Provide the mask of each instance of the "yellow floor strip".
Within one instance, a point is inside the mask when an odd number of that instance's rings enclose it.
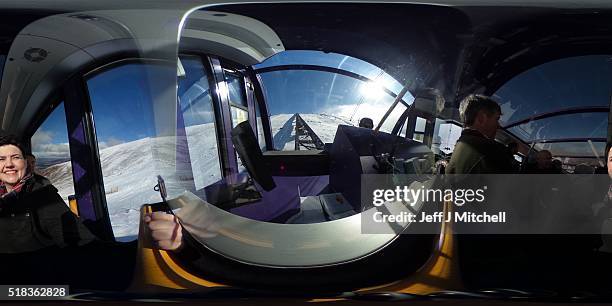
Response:
[[[462,289],[457,259],[455,243],[455,239],[452,228],[452,223],[448,222],[442,224],[441,232],[438,239],[438,242],[427,262],[412,276],[404,280],[397,281],[383,285],[361,289],[356,292],[362,293],[391,292],[396,292],[414,294],[427,294],[443,290],[455,290]],[[452,210],[452,202],[444,202],[444,215]]]

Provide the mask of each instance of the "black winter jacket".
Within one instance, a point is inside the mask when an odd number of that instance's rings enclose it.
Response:
[[[69,209],[58,193],[56,188],[45,178],[35,174],[18,194],[10,194],[0,199],[0,249],[0,253],[23,253],[42,249],[46,247],[55,246],[62,248],[68,246],[79,246],[94,241],[95,237]]]
[[[10,194],[0,199],[0,272],[0,284],[59,284],[70,285],[70,289],[77,288],[112,290],[124,290],[131,280],[136,252],[136,243],[105,242],[97,239],[68,208],[54,186],[44,177],[35,175],[18,194]]]

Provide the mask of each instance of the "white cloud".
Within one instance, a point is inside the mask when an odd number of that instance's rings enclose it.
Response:
[[[38,145],[50,143],[52,141],[54,133],[50,131],[47,131],[40,129],[31,137],[32,144],[34,147]]]
[[[69,147],[68,143],[60,143],[58,144],[34,144],[32,149],[33,153],[37,158],[46,157],[69,157],[70,153],[69,152]]]

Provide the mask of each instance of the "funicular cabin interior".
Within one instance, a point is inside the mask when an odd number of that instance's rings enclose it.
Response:
[[[441,173],[463,128],[458,110],[461,99],[473,93],[491,96],[499,102],[503,113],[496,139],[503,144],[518,143],[517,161],[526,169],[539,151],[548,150],[562,165],[563,174],[606,174],[606,144],[610,142],[610,111],[612,75],[612,29],[608,2],[589,1],[579,5],[571,1],[530,3],[467,1],[431,4],[407,3],[348,3],[268,2],[235,4],[189,1],[178,4],[112,3],[5,5],[2,22],[2,82],[0,90],[1,127],[4,133],[16,134],[27,142],[37,161],[38,172],[49,178],[67,203],[72,200],[74,211],[101,240],[137,246],[142,205],[161,202],[183,203],[184,228],[193,234],[209,267],[203,271],[189,271],[198,277],[240,287],[286,289],[307,288],[320,292],[350,291],[408,278],[430,261],[447,235],[363,234],[359,216],[372,207],[362,203],[361,176],[371,174],[408,174],[425,177]],[[428,281],[412,293],[427,293],[448,288],[455,280]],[[517,275],[505,279],[510,286],[529,276]],[[358,126],[362,118],[371,118],[373,128]],[[491,276],[472,272],[486,285]],[[597,256],[604,256],[609,247],[605,240]]]

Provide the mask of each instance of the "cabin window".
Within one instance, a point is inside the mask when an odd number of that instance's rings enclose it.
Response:
[[[320,149],[321,145],[312,147],[311,143],[333,143],[338,125],[357,126],[362,118],[371,118],[375,128],[393,103],[397,95],[402,90],[402,85],[378,67],[353,57],[332,53],[313,51],[284,51],[255,66],[257,72],[261,78],[262,86],[269,110],[274,147],[277,150],[295,150]],[[391,112],[380,128],[381,131],[390,133],[402,114],[414,99],[408,92]],[[301,143],[307,133],[302,132],[304,123],[312,130],[320,142],[307,139]]]
[[[502,116],[500,123],[506,131],[537,151],[544,150],[550,151],[554,159],[561,160],[564,171],[572,173],[577,165],[592,169],[605,167],[605,150],[607,138],[610,95],[612,91],[612,62],[609,55],[589,55],[560,59],[537,66],[515,76],[497,90],[495,96],[501,102]],[[531,154],[526,158],[527,166],[532,166],[536,162]]]
[[[153,165],[162,152],[156,144],[156,130],[154,125],[153,98],[161,94],[164,86],[155,76],[167,74],[167,66],[148,64],[138,62],[117,65],[98,73],[87,79],[87,83],[93,114],[107,206],[115,238],[122,240],[135,239],[138,233],[139,211],[141,204],[159,202],[161,197],[153,188],[157,183],[156,177],[158,173]]]
[[[248,103],[246,96],[245,83],[244,77],[239,70],[224,68],[223,70],[225,82],[221,84],[221,94],[223,95],[227,94],[227,98],[229,99],[229,104],[232,127],[234,127],[243,122],[249,120]],[[239,159],[236,152],[234,154],[238,164],[238,173],[243,172],[245,168],[240,157]],[[226,93],[222,92],[226,90]]]
[[[417,116],[416,120],[414,132],[413,139],[414,140],[421,142],[425,141],[424,140],[426,124],[427,123],[426,119]]]
[[[35,172],[47,178],[57,188],[59,193],[67,204],[69,201],[69,197],[75,194],[72,172],[72,168],[68,140],[67,126],[63,102],[61,102],[51,113],[33,135],[31,139],[32,152],[35,157]]]
[[[455,145],[461,134],[462,128],[459,124],[452,122],[447,122],[444,120],[436,119],[434,130],[434,136],[432,145],[432,149],[437,152],[438,151],[448,154],[452,153],[454,149]]]
[[[185,71],[185,77],[179,78],[178,85],[178,96],[182,115],[184,119],[184,123],[187,139],[195,188],[199,190],[221,179],[221,171],[218,142],[216,131],[215,119],[215,115],[209,82],[202,60],[198,57],[192,56],[181,56],[180,59]]]
[[[243,77],[237,72],[233,70],[228,69],[224,69],[225,83],[227,87],[232,122],[232,126],[235,127],[240,123],[248,120],[248,106],[246,96],[245,97],[244,81]]]

